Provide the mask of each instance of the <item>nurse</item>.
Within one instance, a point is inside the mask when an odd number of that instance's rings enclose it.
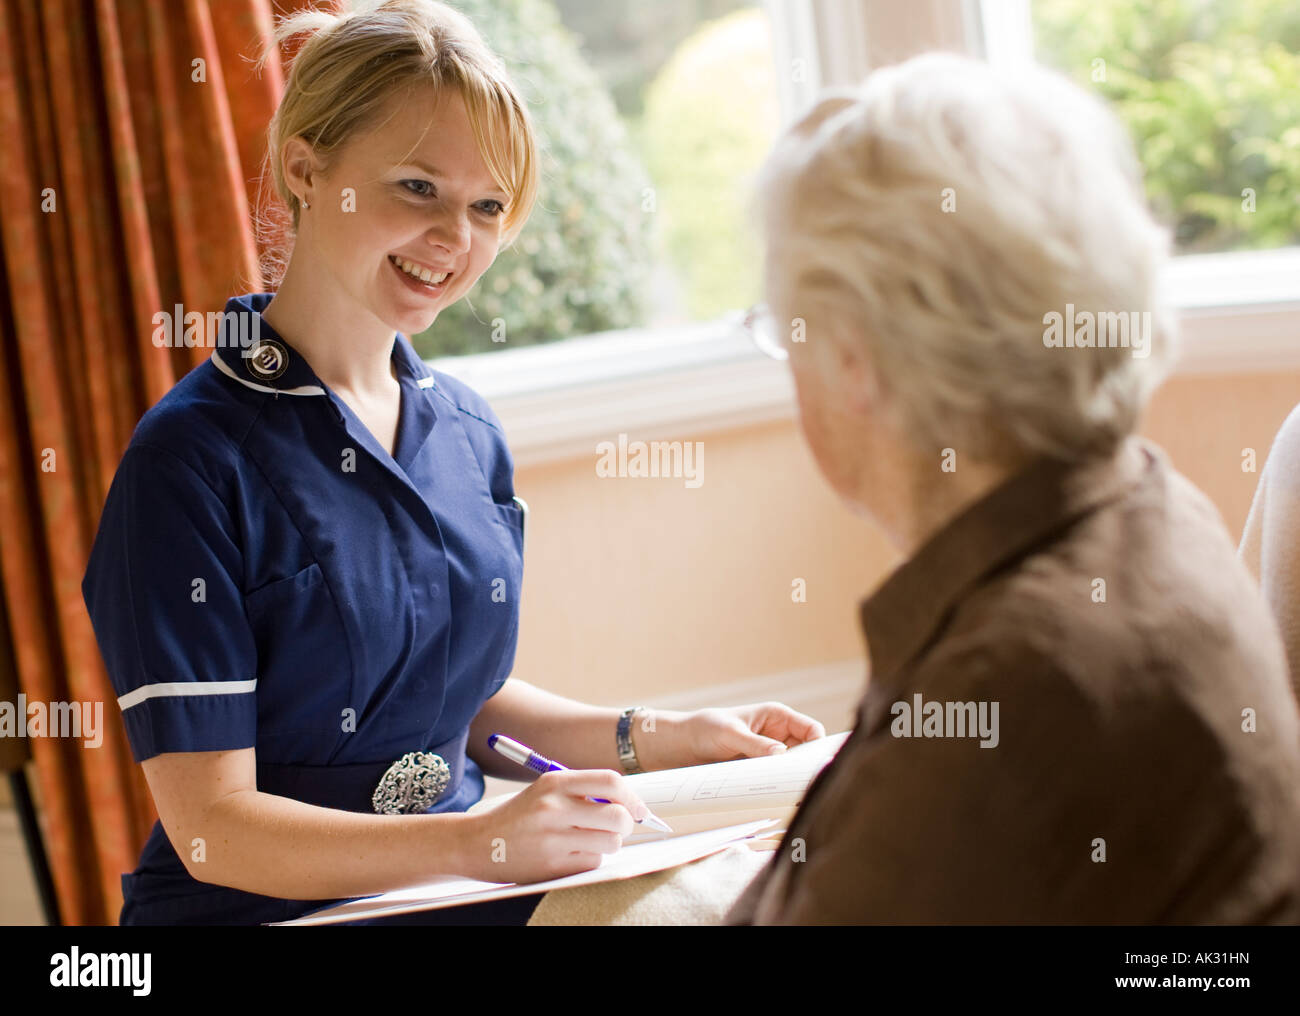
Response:
[[[495,881],[534,881],[593,868],[630,833],[645,807],[619,774],[762,754],[824,735],[820,724],[779,704],[657,715],[652,735],[631,710],[597,708],[561,698],[512,677],[522,576],[522,512],[514,498],[511,457],[496,416],[473,390],[424,364],[407,340],[465,294],[525,224],[537,189],[536,146],[528,114],[501,65],[464,17],[430,0],[394,0],[354,14],[301,13],[279,27],[277,42],[307,32],[268,135],[273,179],[294,220],[295,244],[278,292],[237,297],[226,306],[228,335],[256,335],[252,349],[219,347],[141,419],[112,483],[82,588],[136,760],[141,763],[160,816],[133,873],[124,875],[122,924],[253,923],[291,919],[335,902],[451,874]],[[574,769],[542,776],[502,808],[478,816],[463,812],[483,795],[483,772],[518,778],[520,771],[485,749],[487,734],[503,731]]]

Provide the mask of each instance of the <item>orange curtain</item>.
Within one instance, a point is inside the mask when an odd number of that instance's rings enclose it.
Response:
[[[134,764],[79,589],[104,498],[135,423],[180,377],[209,354],[202,348],[158,348],[152,341],[156,311],[220,311],[231,294],[263,289],[253,217],[260,200],[266,128],[282,89],[283,69],[275,58],[258,74],[253,63],[271,34],[274,15],[307,3],[272,4],[271,0],[9,0],[0,13],[0,561],[0,582],[11,629],[13,668],[28,702],[103,702],[103,743],[93,749],[74,739],[31,738],[48,851],[64,923],[115,924],[121,904],[119,873],[131,870],[156,815],[140,769]]]

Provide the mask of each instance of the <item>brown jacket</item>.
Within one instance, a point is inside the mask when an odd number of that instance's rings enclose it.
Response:
[[[1300,721],[1276,627],[1211,504],[1150,445],[1131,438],[1112,460],[1076,468],[1044,461],[1006,483],[946,525],[861,606],[872,674],[851,738],[810,789],[780,849],[729,914],[729,923],[1252,923],[1300,921]]]

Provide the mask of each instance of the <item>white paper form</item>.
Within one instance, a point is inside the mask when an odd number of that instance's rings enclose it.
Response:
[[[319,925],[387,916],[505,898],[632,877],[681,865],[715,853],[772,825],[771,820],[761,820],[684,836],[624,847],[615,854],[603,855],[599,866],[588,871],[543,882],[514,884],[500,884],[453,877],[435,879],[426,884],[351,901],[295,920],[272,923],[283,926]]]
[[[799,799],[808,784],[833,757],[849,736],[847,731],[796,746],[779,755],[742,759],[667,771],[636,774],[626,778],[638,795],[653,810],[658,805],[683,805],[689,801],[721,801],[765,795],[793,795]]]
[[[717,821],[707,817],[723,812],[737,812],[736,821],[758,818],[753,812],[792,812],[799,804],[808,785],[842,747],[851,732],[845,731],[796,746],[779,755],[742,759],[666,771],[636,774],[626,778],[629,785],[653,812],[668,812],[667,820],[675,831],[691,832],[698,813],[701,821]],[[641,843],[671,835],[649,830],[638,832],[625,838],[625,843]]]

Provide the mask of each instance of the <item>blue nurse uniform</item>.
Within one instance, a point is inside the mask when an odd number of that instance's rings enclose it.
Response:
[[[272,296],[257,293],[229,301],[224,324],[281,344],[284,354],[276,377],[234,348],[217,348],[141,419],[110,487],[82,590],[137,763],[162,753],[254,748],[259,790],[329,807],[371,813],[371,792],[388,766],[410,751],[434,751],[449,763],[452,780],[430,811],[463,811],[483,795],[483,774],[465,752],[469,723],[509,676],[515,653],[522,572],[522,512],[513,499],[512,461],[499,422],[484,400],[465,385],[428,367],[399,333],[391,356],[401,388],[400,421],[392,456],[260,314]],[[159,823],[155,824],[134,872],[123,875],[123,924],[246,924],[291,919],[335,902],[278,899],[200,882],[189,875]]]

